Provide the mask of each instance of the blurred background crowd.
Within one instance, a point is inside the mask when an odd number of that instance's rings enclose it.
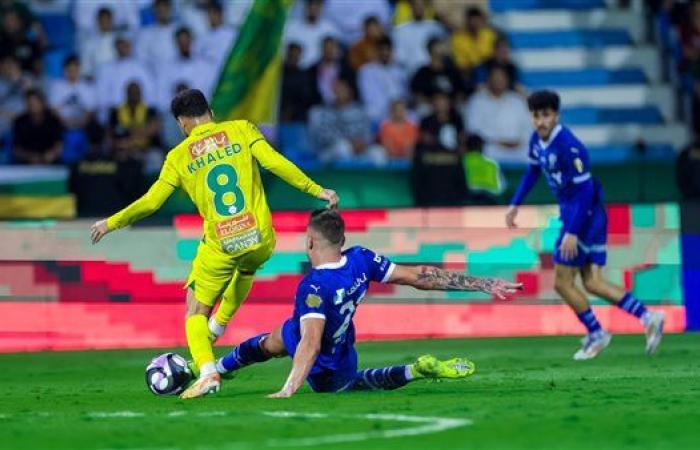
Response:
[[[284,34],[282,87],[279,102],[279,124],[271,135],[282,152],[303,167],[409,168],[421,187],[414,189],[416,204],[463,204],[468,186],[494,196],[503,190],[500,168],[526,165],[528,140],[531,130],[525,97],[530,89],[558,85],[548,72],[520,66],[543,43],[524,32],[517,36],[516,47],[524,52],[521,59],[513,56],[512,32],[523,25],[508,18],[508,0],[298,0],[291,9]],[[169,111],[169,100],[181,89],[198,88],[210,95],[253,1],[181,0],[34,0],[28,1],[0,0],[0,160],[2,164],[31,165],[63,164],[94,176],[119,171],[125,185],[140,186],[132,180],[157,172],[166,152],[183,138]],[[620,154],[621,161],[642,152],[675,152],[700,132],[700,1],[632,1],[568,0],[563,7],[606,6],[620,12],[636,7],[644,23],[640,37],[622,44],[633,47],[652,47],[662,63],[653,77],[673,87],[670,114],[661,106],[606,110],[580,108],[564,112],[563,121],[582,126],[597,125],[587,144],[599,147],[621,136],[619,127],[632,123],[642,131],[626,137],[623,143],[600,155]],[[692,144],[682,153],[678,173],[684,194],[700,195],[698,146]],[[625,80],[634,73],[582,73],[558,73],[566,88],[604,77],[613,87],[628,82],[647,84],[654,80]],[[580,37],[579,46],[621,45],[616,36],[602,30],[599,36]],[[667,142],[650,142],[643,130],[646,125],[663,126]],[[72,189],[93,191],[95,184],[81,185],[79,177]],[[505,14],[500,22],[492,23],[492,11]],[[567,48],[566,35],[551,35]],[[685,124],[681,133],[671,126],[677,121]],[[563,95],[564,107],[575,94]]]

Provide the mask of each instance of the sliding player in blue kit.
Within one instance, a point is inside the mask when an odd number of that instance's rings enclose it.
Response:
[[[297,291],[293,316],[282,325],[270,333],[265,333],[246,340],[216,362],[217,369],[223,376],[248,365],[287,355],[293,357],[293,366],[286,382],[281,390],[269,397],[282,398],[292,396],[306,380],[315,392],[341,392],[355,390],[394,389],[399,388],[414,380],[426,378],[464,378],[475,372],[474,364],[467,359],[457,358],[441,361],[430,355],[421,356],[413,364],[371,369],[358,370],[353,317],[357,308],[365,296],[371,281],[407,285],[424,290],[446,290],[479,291],[502,298],[522,288],[521,284],[490,278],[479,278],[430,266],[407,266],[395,264],[368,249],[358,246],[342,251],[345,240],[343,219],[336,210],[318,210],[313,213],[307,229],[307,253],[313,268],[300,284]]]
[[[582,341],[582,346],[574,355],[575,360],[592,359],[608,346],[612,337],[601,326],[591,309],[586,296],[575,284],[576,277],[580,272],[586,291],[615,305],[638,318],[646,329],[646,352],[650,355],[655,353],[661,341],[665,316],[662,312],[651,312],[632,294],[606,280],[602,271],[606,262],[607,244],[607,216],[604,203],[602,186],[591,174],[587,149],[568,128],[559,123],[560,100],[557,93],[550,91],[537,91],[527,99],[535,129],[529,143],[529,153],[530,165],[513,198],[506,216],[507,227],[515,228],[518,208],[532,188],[542,172],[558,201],[563,225],[554,253],[555,273],[555,289],[572,309],[588,331],[587,335]]]

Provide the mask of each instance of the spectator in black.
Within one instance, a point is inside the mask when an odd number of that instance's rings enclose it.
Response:
[[[30,72],[36,77],[42,76],[43,65],[41,60],[42,54],[42,50],[40,44],[34,39],[30,39],[24,21],[19,13],[14,10],[9,10],[2,18],[2,27],[0,33],[0,51],[5,55],[14,55],[19,61],[23,70]]]
[[[13,147],[14,160],[18,163],[22,164],[43,165],[54,164],[58,162],[63,149],[62,140],[64,128],[59,117],[49,108],[43,95],[40,91],[31,89],[26,94],[26,112],[18,117],[14,122],[13,133],[14,138]]]
[[[511,48],[507,36],[500,35],[496,41],[494,48],[494,53],[492,57],[486,61],[480,69],[480,81],[485,81],[492,68],[499,66],[505,70],[509,79],[509,89],[523,94],[526,90],[520,81],[520,70],[511,58]]]
[[[287,46],[287,48],[283,71],[281,95],[281,105],[280,118],[282,122],[306,122],[308,112],[314,102],[314,94],[315,90],[313,81],[310,72],[300,67],[300,63],[303,51],[301,45],[291,41]]]
[[[432,97],[433,114],[423,119],[420,124],[420,133],[419,142],[414,154],[413,189],[415,202],[419,206],[447,206],[464,204],[467,198],[467,189],[462,161],[466,146],[466,136],[462,117],[453,107],[450,97],[447,93],[437,92]]]
[[[700,200],[700,141],[696,141],[684,149],[679,155],[676,165],[676,174],[678,186],[681,192],[683,200]]]
[[[431,38],[428,43],[427,46],[430,57],[430,61],[427,65],[420,68],[413,77],[410,85],[411,91],[419,105],[428,105],[436,93],[443,93],[458,101],[466,96],[468,92],[467,86],[464,82],[460,73],[456,68],[450,57],[448,56],[444,40],[437,38]]]
[[[357,92],[356,83],[356,77],[355,73],[347,63],[343,57],[339,42],[334,38],[329,36],[323,39],[322,46],[322,53],[320,61],[312,66],[310,70],[315,89],[314,104],[320,103],[329,104],[334,103],[335,99],[334,88],[337,80],[343,80],[348,82],[353,91]]]

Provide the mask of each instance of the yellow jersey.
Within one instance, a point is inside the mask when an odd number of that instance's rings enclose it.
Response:
[[[204,220],[204,243],[233,257],[258,248],[274,236],[271,217],[259,171],[258,163],[301,191],[317,197],[323,190],[297,167],[272,148],[255,125],[245,119],[218,123],[210,122],[195,127],[187,138],[169,152],[164,163],[158,179],[144,196],[108,219],[108,229],[112,230],[124,227],[156,211],[178,187],[182,188],[192,200]]]

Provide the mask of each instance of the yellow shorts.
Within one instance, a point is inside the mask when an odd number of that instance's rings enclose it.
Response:
[[[200,242],[186,286],[193,289],[195,297],[202,304],[211,307],[215,305],[229,285],[236,271],[249,275],[254,274],[271,256],[275,247],[275,240],[274,236],[263,242],[260,247],[247,253],[233,257],[228,256],[204,243]]]

